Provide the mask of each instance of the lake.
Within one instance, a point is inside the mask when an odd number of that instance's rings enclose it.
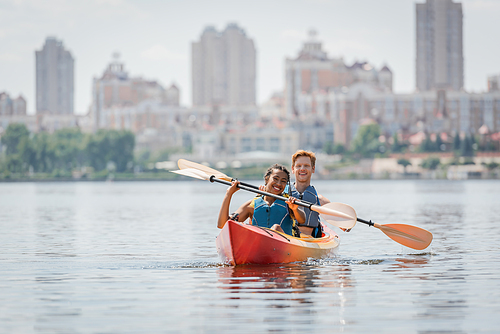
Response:
[[[500,181],[490,180],[465,181],[356,180],[352,181],[314,181],[319,192],[333,201],[353,205],[359,217],[381,223],[404,223],[427,229],[435,235],[431,246],[421,252],[404,247],[390,239],[377,229],[358,223],[349,234],[334,228],[342,240],[338,253],[332,258],[285,265],[249,266],[226,266],[219,261],[215,246],[217,214],[226,186],[203,181],[141,182],[122,182],[0,183],[0,333],[262,333],[266,332],[303,333],[457,333],[498,332],[500,327],[500,217]],[[233,198],[232,210],[254,195],[240,190]]]

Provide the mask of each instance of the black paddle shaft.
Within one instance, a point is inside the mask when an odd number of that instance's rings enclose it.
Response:
[[[285,197],[266,192],[259,190],[258,187],[251,185],[240,183],[238,186],[238,188],[266,196],[272,197],[281,200],[286,201],[289,200]],[[233,184],[232,183],[224,180],[220,180],[213,175],[209,179],[211,183],[216,182],[223,184],[231,186]],[[306,207],[310,209],[313,204],[314,203],[305,202],[300,200],[296,200],[295,203],[296,204],[300,206]]]
[[[368,225],[370,226],[374,226],[375,223],[374,223],[370,220],[371,221],[367,221],[361,218],[357,217],[357,221]]]
[[[242,182],[240,182],[240,188],[245,189],[247,188],[245,188],[241,187],[244,186],[250,188],[256,189],[258,190],[260,188],[254,185]],[[371,220],[369,221],[365,220],[361,218],[357,217],[357,221],[368,225],[370,226],[374,226],[374,224]],[[312,205],[314,204],[306,201],[301,201],[302,203],[310,205],[306,207],[310,207]],[[253,191],[254,190],[247,189],[247,190]],[[211,180],[213,179],[210,180],[213,182],[215,182]],[[217,178],[216,180],[218,180]],[[234,178],[233,180],[235,180]],[[277,198],[276,196],[275,198]]]

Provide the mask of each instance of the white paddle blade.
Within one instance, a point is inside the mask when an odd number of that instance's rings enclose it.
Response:
[[[209,180],[210,178],[210,176],[203,172],[196,169],[195,169],[190,168],[186,169],[171,171],[173,173],[203,180]]]
[[[183,170],[188,169],[195,169],[203,172],[209,175],[214,175],[216,178],[221,179],[228,181],[232,181],[232,179],[226,175],[221,172],[204,165],[183,159],[179,159],[178,161],[178,165],[179,169]]]
[[[320,213],[322,218],[328,223],[335,226],[345,229],[350,229],[354,227],[356,223],[357,219],[357,215],[354,209],[350,206],[346,204],[340,203],[329,203],[322,206],[313,206],[311,209]]]

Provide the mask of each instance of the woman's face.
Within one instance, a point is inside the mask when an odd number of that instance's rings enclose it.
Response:
[[[266,185],[266,191],[275,194],[281,194],[284,190],[288,180],[287,174],[283,171],[276,169],[274,169],[268,179]]]

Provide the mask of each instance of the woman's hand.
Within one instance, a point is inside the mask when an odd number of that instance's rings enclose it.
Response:
[[[287,201],[286,202],[289,207],[292,211],[294,211],[300,206],[297,204],[295,204],[295,201],[298,200],[294,197],[289,197]]]
[[[235,192],[239,190],[238,184],[239,186],[240,182],[237,180],[233,180],[235,181],[232,181],[232,185],[227,189],[227,194],[232,196]]]
[[[297,199],[298,198],[293,197],[289,197],[287,201],[286,202],[290,209],[293,211],[295,218],[299,224],[304,224],[305,222],[305,214],[304,210],[299,208],[299,205],[295,203]]]

